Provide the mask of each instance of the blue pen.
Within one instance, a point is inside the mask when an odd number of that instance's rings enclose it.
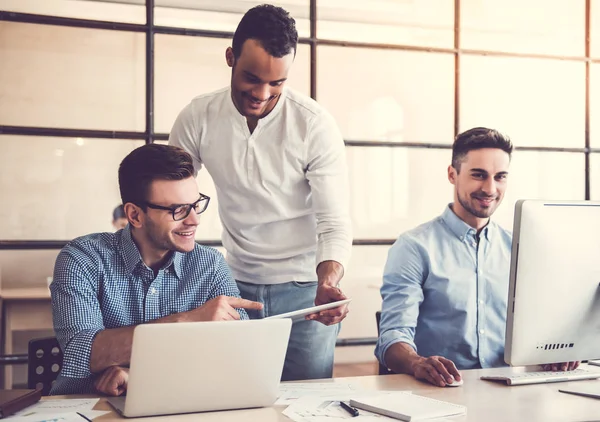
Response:
[[[340,401],[340,403],[341,407],[349,413],[354,417],[360,416],[358,410],[350,406],[344,402],[342,401]]]

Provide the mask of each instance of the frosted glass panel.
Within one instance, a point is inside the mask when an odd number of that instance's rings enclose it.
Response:
[[[591,56],[600,59],[600,2],[596,0],[590,2],[591,4],[591,10],[590,8],[591,16],[590,41],[591,52]]]
[[[17,23],[0,21],[0,124],[12,125],[143,131],[145,127],[145,43],[144,34],[118,31],[75,28]]]
[[[248,0],[221,0],[217,2],[213,0],[155,0],[154,20],[156,25],[220,31],[234,32],[239,22],[246,11],[257,5],[264,4],[264,1]],[[310,33],[309,12],[309,0],[287,0],[285,1],[269,1],[268,3],[282,7],[289,12],[296,22],[296,27],[300,37],[309,37]]]
[[[475,56],[464,56],[461,60],[460,85],[460,115],[461,131],[477,126],[483,126],[495,128],[507,134],[516,146],[571,147],[583,148],[585,144],[585,68],[584,63],[549,60]]]
[[[156,88],[155,101],[155,128],[157,132],[168,133],[180,111],[196,96],[214,91],[229,85],[231,80],[231,69],[227,65],[225,59],[225,49],[230,46],[232,40],[183,36],[165,35],[158,34],[155,39],[155,84]],[[299,45],[297,54],[289,75],[287,85],[305,94],[310,96],[310,56],[309,47],[305,45]]]
[[[146,23],[146,12],[144,1],[138,2],[143,4],[125,4],[126,2],[116,2],[88,0],[0,0],[0,9],[6,11],[74,18],[107,21],[113,21],[129,23],[142,24]]]
[[[512,231],[513,226],[514,206],[517,200],[524,199],[571,200],[585,200],[585,170],[583,153],[570,153],[514,151],[509,173],[508,185],[504,200],[494,215],[493,219],[507,229]]]
[[[113,208],[121,203],[118,185],[118,167],[122,159],[136,147],[143,145],[143,141],[121,140],[103,140],[76,138],[42,138],[18,136],[0,136],[0,189],[4,206],[0,207],[0,239],[22,239],[26,240],[43,239],[69,239],[93,232],[114,231],[111,223]]]
[[[502,0],[461,0],[461,47],[467,49],[502,51],[577,56],[583,56],[585,52],[585,0]]]
[[[353,1],[341,0],[317,1],[317,9],[318,23],[317,34],[320,39],[328,39],[360,42],[444,47],[453,48],[454,2],[445,0],[429,0],[409,1],[387,0]]]
[[[347,158],[350,171],[351,201],[351,213],[355,239],[370,239],[377,238],[396,239],[399,234],[420,224],[442,213],[445,206],[452,201],[452,186],[447,179],[447,168],[451,160],[451,150],[429,149],[362,147],[347,147]]]
[[[600,148],[600,63],[592,63],[590,66],[590,138],[591,148]]]
[[[600,200],[600,154],[595,153],[590,155],[590,200]]]
[[[317,93],[318,101],[333,114],[346,139],[442,143],[452,143],[454,119],[454,60],[452,55],[390,50],[331,47],[318,47],[318,84]]]

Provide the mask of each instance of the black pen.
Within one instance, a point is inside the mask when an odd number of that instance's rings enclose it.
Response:
[[[340,403],[341,407],[349,413],[354,417],[360,416],[358,410],[350,406],[344,402],[342,401],[340,401]]]
[[[93,421],[81,413],[79,412],[75,412],[84,419],[89,422],[91,422]]]

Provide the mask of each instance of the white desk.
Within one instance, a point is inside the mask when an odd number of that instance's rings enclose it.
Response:
[[[463,371],[464,386],[440,388],[423,383],[405,375],[394,375],[339,378],[330,382],[350,382],[369,390],[412,390],[413,393],[448,401],[467,406],[467,415],[450,420],[455,421],[469,421],[504,422],[525,421],[529,422],[540,421],[585,421],[600,420],[600,400],[571,395],[558,392],[559,387],[584,383],[596,383],[600,386],[600,381],[579,381],[568,383],[554,383],[512,387],[478,379],[481,375],[502,371],[511,372],[512,368],[500,369]],[[277,422],[290,421],[280,413],[286,406],[279,406],[266,408],[181,415],[172,415],[160,417],[145,417],[142,421],[172,421],[229,422],[251,421],[256,422]],[[117,415],[103,398],[96,407],[97,410],[110,410],[112,412],[93,421],[104,422],[127,420]],[[71,396],[75,399],[84,396]]]

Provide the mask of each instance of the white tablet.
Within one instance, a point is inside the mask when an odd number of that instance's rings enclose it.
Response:
[[[348,303],[353,299],[346,299],[344,300],[338,301],[325,304],[308,308],[298,310],[281,314],[270,316],[263,319],[291,318],[292,321],[303,320],[305,316],[314,313],[329,309],[335,308]]]

